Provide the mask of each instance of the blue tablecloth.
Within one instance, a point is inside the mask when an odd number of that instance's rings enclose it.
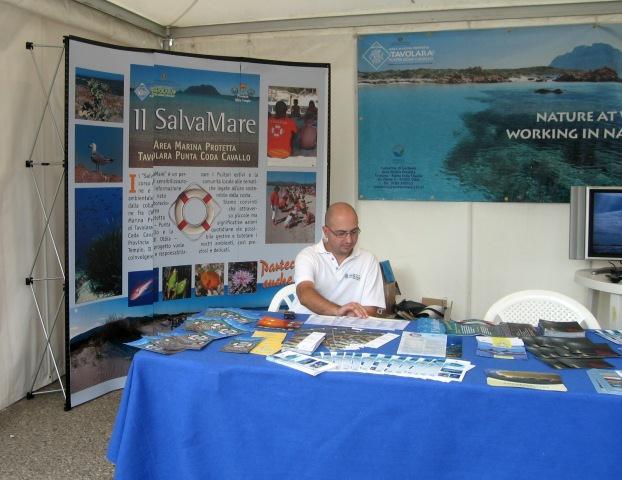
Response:
[[[133,359],[109,446],[108,459],[116,464],[116,479],[340,479],[608,479],[619,478],[622,449],[622,396],[597,394],[584,370],[559,370],[569,392],[540,391],[486,386],[485,368],[554,372],[532,356],[526,361],[496,360],[475,356],[475,338],[464,337],[464,357],[476,365],[459,384],[366,374],[327,372],[315,377],[266,361],[264,357],[219,352],[227,340],[217,340],[201,351],[188,351],[169,356],[141,351]],[[395,353],[399,342],[397,338],[375,353]],[[611,362],[622,370],[622,360],[616,359]],[[605,341],[591,334],[593,341]]]

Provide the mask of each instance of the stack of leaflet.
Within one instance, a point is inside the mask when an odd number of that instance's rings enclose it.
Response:
[[[377,348],[398,337],[398,334],[389,333],[385,333],[381,331],[372,331],[325,327],[314,327],[300,330],[290,335],[283,344],[282,351],[290,350],[307,336],[309,332],[319,332],[325,334],[323,345],[330,350],[355,350],[363,348]]]
[[[595,388],[598,393],[622,395],[622,371],[618,370],[614,371],[610,370],[592,369],[587,371],[587,373]]]
[[[212,341],[220,337],[213,336],[206,334],[178,331],[150,336],[144,336],[135,341],[124,343],[132,347],[167,355],[187,350],[197,350],[203,348]]]
[[[390,355],[349,352],[318,352],[313,357],[331,362],[336,367],[331,371],[365,373],[398,376],[446,382],[456,381],[461,382],[468,371],[475,367],[469,361],[450,359],[411,357],[412,356]]]
[[[223,318],[217,319],[201,316],[194,315],[187,318],[185,322],[180,326],[185,330],[199,333],[208,334],[219,338],[231,336],[235,336],[251,332],[254,329],[235,320]]]
[[[472,336],[470,335],[478,335],[496,337],[518,337],[522,338],[539,335],[537,331],[531,324],[504,322],[496,324],[477,319],[470,319],[461,321],[443,321],[447,334]]]
[[[194,350],[203,348],[213,340],[221,338],[247,334],[253,330],[248,324],[257,321],[261,315],[243,310],[237,309],[220,309],[212,308],[196,314],[189,316],[179,328],[172,332],[149,336],[144,336],[137,340],[125,344],[133,347],[163,354],[170,354],[188,350]]]
[[[477,347],[476,354],[480,356],[501,359],[516,359],[527,360],[527,353],[523,342],[521,339],[512,337],[499,337],[477,336]]]
[[[187,319],[200,319],[223,320],[230,321],[239,324],[247,324],[257,322],[262,317],[262,313],[246,310],[234,308],[209,308],[203,311],[187,317]]]

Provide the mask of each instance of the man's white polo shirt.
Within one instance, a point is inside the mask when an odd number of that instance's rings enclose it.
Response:
[[[339,265],[333,254],[325,249],[324,241],[320,240],[317,244],[304,248],[297,256],[295,262],[295,281],[296,285],[304,281],[309,281],[313,282],[318,293],[328,300],[339,305],[343,305],[350,302],[356,302],[366,306],[372,306],[385,307],[385,301],[382,276],[377,259],[370,253],[355,246],[353,252]],[[297,300],[293,307],[294,311],[298,313],[312,313]]]

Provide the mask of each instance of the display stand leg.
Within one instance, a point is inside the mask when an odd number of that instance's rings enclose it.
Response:
[[[31,52],[34,66],[45,101],[28,159],[24,162],[26,167],[31,169],[33,184],[40,206],[44,221],[42,234],[28,275],[25,282],[30,288],[36,312],[45,340],[45,344],[40,357],[37,368],[33,376],[31,386],[25,397],[29,400],[40,394],[61,392],[65,401],[65,409],[67,409],[67,396],[57,357],[53,349],[52,338],[65,301],[65,282],[66,278],[62,260],[50,224],[52,216],[65,181],[66,169],[66,161],[56,162],[45,161],[41,162],[34,161],[33,157],[42,129],[46,113],[49,113],[59,144],[63,159],[65,159],[64,138],[51,108],[50,100],[60,68],[64,54],[64,46],[41,45],[27,42],[25,48]],[[33,52],[36,47],[46,47],[57,48],[61,50],[51,82],[47,89]],[[50,205],[48,209],[45,197],[40,188],[34,171],[35,167],[53,167],[58,166],[63,168]],[[38,265],[46,272],[48,268],[45,262],[45,250],[42,246],[47,245],[47,239],[54,252],[59,271],[58,275],[41,278],[34,278],[34,272]],[[37,380],[46,358],[48,359],[48,376],[52,367],[61,388],[34,391]],[[52,317],[49,310],[48,305],[50,294],[55,292],[61,295]],[[34,287],[35,282],[43,282],[44,292],[39,294],[44,296],[45,300],[44,304],[46,308],[42,309]]]

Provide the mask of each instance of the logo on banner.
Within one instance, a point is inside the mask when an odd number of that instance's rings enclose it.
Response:
[[[400,65],[405,66],[419,64],[433,64],[435,52],[428,46],[410,46],[407,42],[400,38],[396,46],[385,47],[376,41],[371,46],[362,56],[376,71],[383,65]]]
[[[138,98],[142,101],[150,95],[150,91],[143,82],[136,87],[134,91]]]
[[[390,54],[380,43],[376,41],[370,47],[363,55],[363,58],[376,70],[381,67],[384,62],[389,58]]]

